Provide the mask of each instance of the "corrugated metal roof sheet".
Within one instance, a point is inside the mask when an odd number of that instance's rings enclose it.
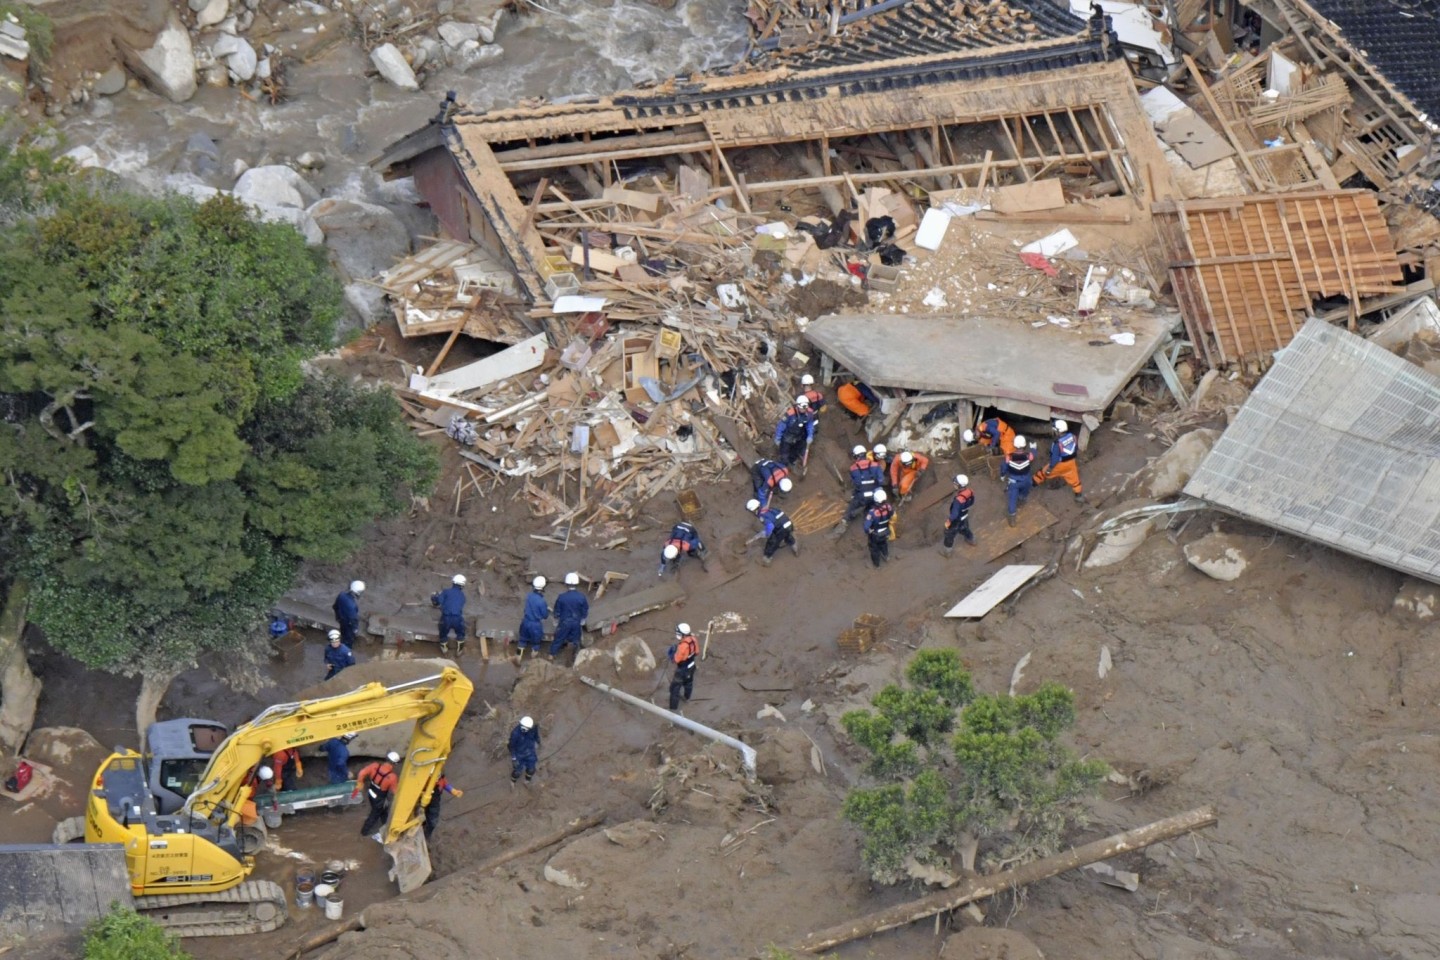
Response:
[[[1312,319],[1283,351],[1184,490],[1236,514],[1434,582],[1440,582],[1440,378],[1339,327]]]

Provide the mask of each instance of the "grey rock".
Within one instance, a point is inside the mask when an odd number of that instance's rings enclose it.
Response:
[[[269,206],[303,209],[319,199],[318,193],[299,173],[287,166],[268,165],[247,169],[237,180],[233,189],[236,196],[247,201]]]
[[[320,153],[313,151],[307,151],[299,156],[296,160],[297,164],[302,168],[308,170],[314,170],[323,169],[326,163],[325,157]]]
[[[196,24],[202,28],[214,26],[222,22],[228,14],[229,8],[229,0],[206,0],[202,8],[197,11]],[[192,8],[197,0],[191,0]]]
[[[112,117],[115,112],[115,106],[113,102],[108,99],[101,99],[97,98],[91,101],[89,112],[90,116],[95,119],[103,119]],[[0,103],[0,107],[3,107],[3,103]]]
[[[209,182],[217,178],[221,170],[219,161],[220,155],[218,147],[212,139],[203,133],[197,133],[190,136],[186,143],[184,153],[175,165],[174,173],[182,175],[190,175],[201,181]]]
[[[347,277],[356,280],[367,280],[393,265],[395,261],[411,252],[409,232],[397,215],[385,207],[360,201],[326,198],[309,207],[307,213],[325,233],[327,246]]]
[[[500,45],[492,45],[477,46],[473,51],[464,52],[462,62],[458,65],[465,70],[470,70],[499,60],[503,57],[504,51]]]
[[[343,290],[343,298],[358,328],[363,329],[392,316],[384,291],[368,283],[356,283],[346,284]]]
[[[188,0],[189,8],[193,11],[198,13],[208,5],[209,0]]]
[[[1247,568],[1249,563],[1240,539],[1221,533],[1213,533],[1184,546],[1183,550],[1187,563],[1214,579],[1224,581],[1235,581]]]
[[[386,43],[371,51],[371,60],[382,77],[392,84],[404,90],[419,91],[419,84],[413,71],[401,52],[392,44]]]
[[[1411,578],[1406,578],[1393,601],[1393,608],[1395,612],[1406,615],[1414,620],[1422,622],[1434,619],[1440,609],[1440,587],[1435,584]]]
[[[1194,430],[1182,436],[1162,455],[1143,469],[1139,474],[1140,488],[1145,495],[1156,500],[1162,500],[1179,494],[1218,440],[1220,431],[1205,428]]]
[[[119,93],[124,90],[129,76],[121,63],[114,63],[96,80],[93,89],[95,93],[106,96],[111,96]]]
[[[440,24],[437,31],[441,39],[449,46],[453,48],[459,47],[465,40],[478,40],[480,35],[479,25],[452,21],[447,21]]]
[[[225,58],[236,52],[243,41],[233,33],[221,32],[210,45],[211,52],[216,59]]]
[[[242,82],[248,81],[254,78],[258,63],[258,58],[255,50],[247,41],[242,38],[238,40],[237,49],[226,59],[231,73],[236,79]]]
[[[236,24],[238,32],[244,32],[249,30],[253,24],[255,15],[253,10],[245,10],[238,15]]]
[[[218,146],[213,139],[203,133],[195,133],[188,138],[185,145],[186,153],[202,154],[216,160],[221,156]]]
[[[69,150],[63,156],[79,167],[84,168],[98,167],[102,166],[99,156],[93,148],[85,145],[80,145]]]
[[[221,21],[217,26],[218,31],[222,33],[227,33],[233,35],[237,33],[237,22],[235,17],[231,16]]]
[[[208,186],[190,174],[172,174],[165,179],[165,186],[173,191],[203,202],[217,195],[228,194],[244,201],[253,209],[256,217],[263,222],[287,223],[292,226],[314,247],[324,242],[324,234],[304,210],[297,207],[279,205],[258,201],[253,198]],[[271,168],[255,168],[262,170]]]
[[[272,74],[271,58],[268,56],[259,60],[256,66],[255,77],[261,80],[268,79]]]
[[[158,35],[153,45],[143,50],[121,47],[128,67],[157,93],[174,102],[184,102],[192,98],[197,89],[194,52],[188,31],[172,10],[163,29]]]

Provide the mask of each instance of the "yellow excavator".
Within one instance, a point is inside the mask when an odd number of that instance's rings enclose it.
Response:
[[[474,687],[458,669],[446,667],[437,675],[390,687],[375,682],[338,696],[270,707],[250,722],[237,728],[215,750],[197,786],[180,809],[168,815],[158,813],[142,754],[126,749],[110,755],[97,773],[89,795],[85,823],[85,842],[123,845],[137,909],[179,936],[206,936],[264,932],[280,927],[287,917],[287,896],[278,883],[249,879],[260,843],[242,824],[242,810],[251,793],[251,774],[264,759],[282,748],[297,747],[408,720],[415,725],[401,764],[383,837],[401,892],[422,884],[431,870],[422,830],[423,808],[430,799],[450,750],[452,735]]]

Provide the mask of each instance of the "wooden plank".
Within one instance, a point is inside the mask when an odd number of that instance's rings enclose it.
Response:
[[[542,363],[549,342],[543,333],[537,335],[493,355],[430,379],[428,393],[459,393],[479,388],[536,368]]]
[[[991,199],[991,209],[1001,214],[1009,214],[1048,210],[1064,207],[1066,202],[1063,188],[1059,180],[1053,178],[1002,187],[993,192]]]
[[[1056,518],[1042,504],[1036,503],[1037,490],[1017,513],[1017,526],[1011,527],[1003,510],[989,520],[974,526],[978,544],[985,550],[986,562],[992,562],[1056,522]]]
[[[944,614],[945,618],[981,618],[1012,593],[1027,582],[1043,569],[1044,565],[1028,565],[1017,564],[1006,566],[997,571]]]
[[[630,190],[618,185],[613,185],[605,188],[602,195],[603,199],[614,202],[621,205],[654,213],[658,212],[661,199],[660,194]]]
[[[588,252],[588,265],[586,252],[584,245],[577,243],[572,246],[568,259],[573,264],[580,266],[587,266],[592,270],[610,274],[616,273],[620,267],[626,265],[627,261],[601,250],[590,248]]]
[[[737,199],[745,213],[749,214],[753,212],[747,195],[734,173],[713,131],[707,127],[715,156],[718,160],[719,164],[735,193]]]

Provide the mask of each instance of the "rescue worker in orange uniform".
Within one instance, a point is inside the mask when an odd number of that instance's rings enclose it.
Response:
[[[870,414],[875,407],[879,405],[880,399],[868,385],[858,382],[842,384],[837,390],[837,401],[851,416],[858,420],[862,420]]]
[[[688,702],[691,698],[699,651],[699,645],[688,623],[679,623],[676,629],[676,642],[667,651],[674,667],[669,687],[669,708],[672,712],[678,709],[682,698]]]
[[[363,789],[370,806],[370,811],[360,830],[360,835],[380,840],[380,834],[372,832],[381,824],[388,812],[395,788],[398,784],[398,766],[401,761],[400,755],[392,750],[383,761],[372,762],[359,771],[352,797],[358,796]]]
[[[1015,448],[1014,440],[1016,433],[1005,421],[997,416],[982,421],[974,431],[968,430],[964,431],[963,438],[966,443],[981,443],[989,447],[991,453],[999,452],[1007,457]]]
[[[270,764],[274,772],[274,788],[277,792],[283,790],[288,782],[291,789],[296,789],[303,774],[303,766],[298,749],[290,748],[283,748],[271,755]]]
[[[891,462],[889,470],[889,484],[892,495],[898,497],[902,503],[909,499],[922,472],[929,468],[930,459],[922,454],[904,451]]]
[[[951,502],[945,528],[943,546],[940,552],[947,557],[952,556],[954,549],[954,542],[957,536],[962,536],[968,545],[975,546],[976,539],[970,526],[969,514],[975,503],[975,495],[969,484],[969,477],[964,474],[957,474],[953,481],[956,492]]]
[[[827,405],[827,401],[824,393],[816,388],[814,377],[808,373],[801,377],[801,389],[800,393],[808,399],[811,409],[817,417],[823,413]]]
[[[1034,482],[1037,486],[1051,479],[1060,479],[1069,485],[1077,502],[1086,503],[1078,470],[1078,440],[1069,430],[1067,421],[1057,419],[1054,423],[1057,436],[1051,444],[1049,464],[1035,473]]]

